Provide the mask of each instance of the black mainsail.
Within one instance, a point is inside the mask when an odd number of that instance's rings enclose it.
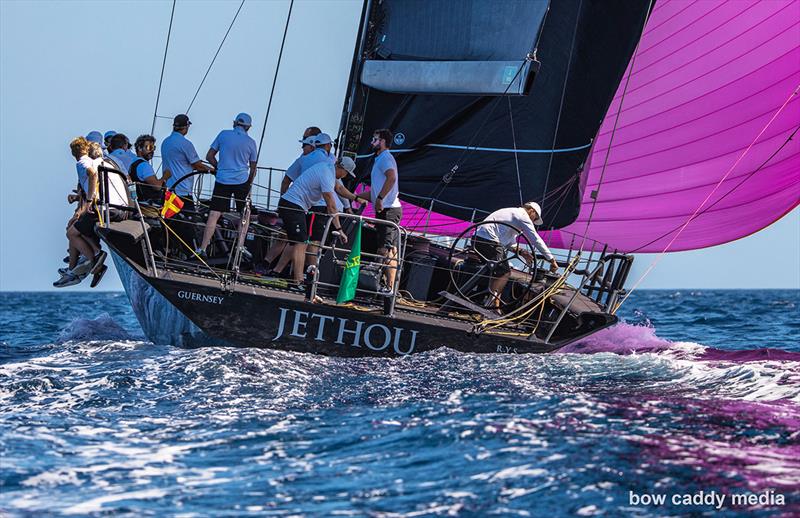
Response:
[[[572,222],[578,215],[580,200],[580,175],[594,138],[637,43],[650,6],[648,2],[576,0],[553,2],[529,0],[385,0],[368,2],[351,74],[351,92],[344,105],[349,108],[344,129],[344,149],[361,156],[360,172],[368,172],[371,130],[387,126],[395,132],[394,152],[401,172],[401,197],[404,201],[452,217],[468,220],[477,215],[526,200],[542,202],[546,228],[560,228]]]

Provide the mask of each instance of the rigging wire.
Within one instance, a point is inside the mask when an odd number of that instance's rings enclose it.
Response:
[[[188,107],[184,113],[188,114],[195,101],[219,54],[223,45],[227,38],[246,0],[242,0],[237,10],[212,59]]]
[[[521,181],[517,149],[516,141],[514,124],[513,119],[513,113],[511,105],[511,98],[507,97],[508,102],[509,114],[512,138],[513,143],[515,164],[518,186],[518,192],[519,194],[520,206],[524,205],[523,199]]]
[[[594,212],[612,147],[613,141],[617,127],[622,111],[624,101],[635,65],[636,58],[639,47],[641,43],[641,33],[632,56],[625,83],[620,100],[607,147],[602,168],[596,189],[591,193],[592,201],[590,212],[579,249],[582,249],[587,237],[590,225]],[[642,27],[642,35],[647,24],[652,8],[652,0],[649,3],[647,11],[648,15]]]
[[[265,135],[272,102],[277,80],[289,25],[293,6],[294,0],[290,0],[285,26],[280,48],[275,71],[263,125],[258,147],[256,163],[260,156]]]
[[[150,134],[154,134],[156,120],[159,116],[157,115],[165,69],[165,67],[171,35],[171,31],[173,23],[176,4],[176,0],[173,1],[170,18],[163,59],[162,66],[158,88]]]
[[[623,298],[613,309],[612,314],[616,312],[632,293],[663,258],[671,246],[694,219],[699,215],[702,208],[709,200],[741,161],[749,152],[756,143],[798,92],[800,92],[800,84],[795,89],[753,140],[704,199],[669,242],[653,261],[647,269]],[[796,130],[789,137],[786,142],[790,141]]]

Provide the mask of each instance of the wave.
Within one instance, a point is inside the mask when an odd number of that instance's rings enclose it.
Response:
[[[74,319],[71,323],[61,330],[55,341],[58,344],[74,341],[81,342],[96,341],[119,340],[130,340],[135,338],[123,328],[107,313],[103,313],[94,319],[78,318]]]
[[[648,321],[644,324],[633,324],[622,322],[575,343],[569,345],[559,350],[560,353],[575,353],[588,354],[608,352],[620,355],[651,353],[662,354],[701,361],[725,361],[738,362],[779,361],[800,362],[800,353],[767,347],[758,349],[730,350],[719,349],[692,342],[675,342],[656,336],[656,330]]]

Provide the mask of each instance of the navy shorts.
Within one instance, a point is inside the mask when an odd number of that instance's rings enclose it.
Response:
[[[482,263],[491,262],[495,263],[491,270],[492,276],[501,277],[510,272],[510,266],[505,258],[506,252],[503,246],[496,242],[491,241],[478,236],[473,237],[474,249],[479,255],[479,259]]]
[[[398,230],[392,225],[376,224],[377,243],[377,247],[388,249],[397,247]],[[376,214],[376,218],[382,220],[397,224],[399,224],[402,218],[402,207],[390,207]]]
[[[308,228],[310,229],[310,241],[315,242],[321,241],[327,221],[330,219],[330,215],[328,214],[326,206],[313,206],[307,215]],[[333,228],[330,229],[332,232]]]
[[[278,207],[278,213],[282,220],[289,242],[304,243],[308,240],[308,231],[306,217],[306,211],[301,207],[282,198],[281,197]]]
[[[210,204],[210,210],[221,212],[226,212],[230,211],[230,198],[234,198],[237,212],[242,213],[244,209],[245,203],[249,190],[249,186],[247,182],[240,184],[227,185],[216,182],[214,187]]]

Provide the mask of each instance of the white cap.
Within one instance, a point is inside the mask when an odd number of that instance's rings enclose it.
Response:
[[[301,140],[299,140],[303,145],[307,145],[314,146],[315,142],[315,136],[308,136]]]
[[[234,122],[238,125],[249,127],[252,125],[252,120],[250,115],[246,113],[240,113],[235,117]]]
[[[531,201],[532,202],[527,202],[522,206],[526,209],[531,209],[535,211],[537,215],[537,219],[533,223],[537,225],[544,224],[541,216],[542,212],[541,208],[539,204]]]
[[[332,140],[330,136],[325,133],[321,133],[317,135],[313,137],[312,136],[314,145],[321,145],[332,144]]]
[[[352,158],[345,156],[338,160],[336,165],[346,170],[350,176],[355,177],[354,170],[355,172],[356,165]]]

